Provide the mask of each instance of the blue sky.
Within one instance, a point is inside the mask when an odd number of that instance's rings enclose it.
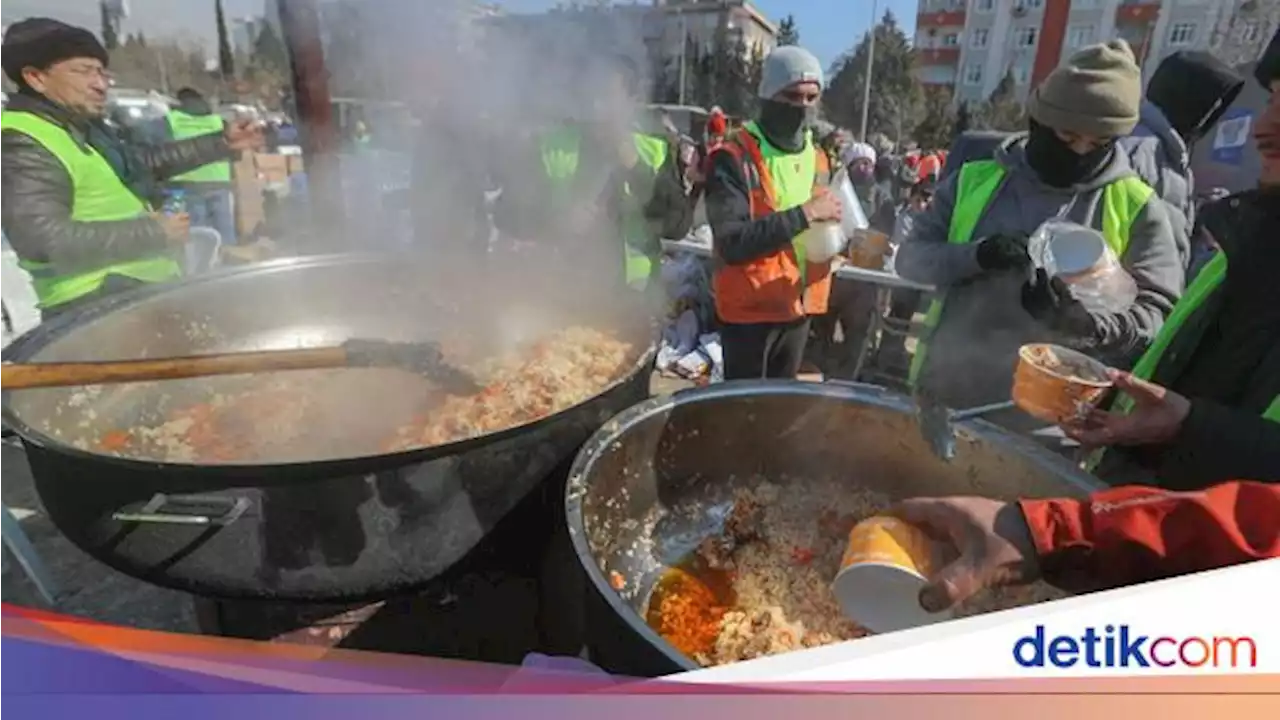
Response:
[[[754,0],[755,5],[776,22],[789,13],[795,15],[803,44],[811,50],[827,65],[859,39],[872,19],[872,0]],[[129,0],[134,15],[126,23],[125,31],[144,30],[150,34],[181,34],[212,46],[214,0]],[[68,21],[97,27],[97,0],[4,0],[4,18],[10,21],[32,14],[47,14]],[[886,7],[893,10],[909,36],[913,34],[917,0],[879,0],[879,16]],[[223,0],[227,15],[234,17],[261,13],[264,0]],[[536,12],[554,6],[557,0],[496,0],[511,12]],[[382,0],[361,0],[372,4]]]
[[[842,52],[855,44],[865,31],[872,20],[872,0],[754,0],[754,4],[767,16],[776,22],[788,14],[794,15],[801,37],[802,44],[815,53],[825,65],[829,65]],[[909,37],[914,34],[917,0],[879,0],[876,21],[887,7],[894,12]],[[510,12],[533,12],[555,6],[556,0],[498,0]]]

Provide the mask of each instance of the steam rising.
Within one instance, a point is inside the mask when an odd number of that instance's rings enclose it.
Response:
[[[417,229],[413,253],[428,264],[421,280],[464,306],[476,300],[504,317],[475,319],[476,331],[501,334],[506,346],[532,334],[584,320],[561,312],[563,308],[615,316],[640,300],[619,287],[622,238],[608,218],[596,217],[586,233],[556,232],[553,237],[522,237],[537,247],[517,254],[500,241],[489,254],[490,231],[482,204],[485,191],[516,190],[547,182],[541,163],[535,162],[537,133],[562,121],[588,122],[623,134],[639,111],[605,71],[609,62],[625,56],[641,74],[648,67],[637,23],[626,23],[627,13],[587,12],[581,21],[554,20],[552,16],[475,19],[474,3],[461,0],[379,0],[359,5],[364,20],[359,27],[327,28],[329,32],[342,31],[342,58],[326,53],[330,66],[354,56],[365,67],[330,67],[331,74],[387,79],[369,84],[386,88],[387,99],[407,106],[419,124],[406,138],[378,138],[387,129],[368,123],[376,142],[414,157],[409,198]],[[347,236],[323,244],[359,252],[381,244],[369,231],[382,225],[382,208],[374,201],[347,208]],[[343,172],[349,180],[354,164],[374,163],[373,173],[384,176],[394,171],[385,160],[343,155]],[[585,211],[594,199],[585,191],[581,200]]]

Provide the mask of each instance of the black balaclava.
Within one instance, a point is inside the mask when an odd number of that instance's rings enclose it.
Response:
[[[1029,120],[1029,134],[1025,149],[1026,161],[1043,182],[1053,187],[1070,188],[1096,174],[1109,159],[1115,143],[1109,142],[1083,155],[1077,153],[1058,137],[1054,130],[1033,120]]]
[[[807,131],[817,119],[817,107],[804,107],[773,99],[762,101],[758,124],[770,143],[787,152],[798,152],[804,148]]]

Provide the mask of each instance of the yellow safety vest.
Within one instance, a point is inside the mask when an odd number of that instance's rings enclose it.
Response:
[[[35,140],[62,163],[71,178],[73,191],[71,219],[76,222],[107,222],[134,219],[150,211],[149,206],[126,186],[109,163],[91,146],[80,144],[62,127],[38,115],[16,111],[4,111],[0,116],[0,128],[25,134]],[[21,259],[18,264],[31,275],[40,308],[45,309],[65,304],[100,289],[108,275],[115,274],[148,283],[166,282],[182,276],[179,264],[165,253],[149,257],[119,262],[95,269],[59,275],[48,264]]]
[[[622,213],[622,227],[625,255],[625,276],[627,285],[644,290],[653,274],[658,260],[635,248],[646,244],[652,232],[643,213],[644,198],[637,197],[628,182],[623,188],[627,201]],[[576,198],[571,198],[572,182],[579,170],[581,136],[577,129],[572,127],[562,127],[545,135],[542,142],[542,160],[545,173],[551,183],[559,206],[563,207]],[[633,132],[633,138],[640,162],[648,168],[655,177],[665,165],[669,156],[667,140],[659,137]]]
[[[972,242],[974,231],[986,209],[999,190],[1007,173],[996,160],[984,160],[966,163],[961,167],[957,183],[957,192],[949,226],[948,243],[960,245]],[[1129,176],[1112,182],[1104,188],[1101,206],[1102,218],[1102,236],[1117,257],[1122,257],[1129,243],[1131,226],[1155,191],[1136,177]],[[931,302],[925,321],[925,330],[916,349],[909,373],[909,386],[916,389],[925,361],[929,340],[938,327],[943,312],[945,296],[940,295]]]
[[[178,110],[171,110],[166,119],[175,140],[182,140],[203,135],[223,132],[225,124],[224,120],[216,114],[198,115],[191,115]],[[231,165],[228,160],[210,163],[171,179],[180,182],[214,182],[229,183],[231,179]]]

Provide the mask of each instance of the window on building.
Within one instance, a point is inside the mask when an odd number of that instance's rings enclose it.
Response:
[[[1260,34],[1260,28],[1259,23],[1255,20],[1248,20],[1241,24],[1239,31],[1239,37],[1241,42],[1248,43],[1256,42],[1259,38]]]
[[[1033,47],[1036,43],[1038,32],[1038,27],[1020,27],[1015,32],[1015,47],[1026,48]]]
[[[974,0],[974,12],[991,12],[994,10],[995,0]]]
[[[968,85],[981,85],[983,78],[983,68],[982,64],[974,62],[966,65],[963,77],[964,83]]]
[[[943,47],[955,47],[959,45],[959,33],[947,33],[943,39]]]
[[[1068,33],[1068,47],[1073,48],[1078,48],[1086,46],[1094,42],[1094,25],[1076,25],[1070,27]]]
[[[1170,33],[1169,40],[1170,44],[1176,46],[1191,45],[1195,40],[1197,27],[1195,23],[1177,23],[1172,26]]]
[[[1013,79],[1016,85],[1023,86],[1029,84],[1031,75],[1031,67],[1027,64],[1018,64],[1011,68]]]
[[[989,30],[985,28],[975,28],[971,33],[971,38],[970,47],[977,49],[987,48],[989,37]]]
[[[1015,0],[1014,4],[1014,8],[1020,10],[1024,10],[1024,11],[1042,8],[1045,0]]]

